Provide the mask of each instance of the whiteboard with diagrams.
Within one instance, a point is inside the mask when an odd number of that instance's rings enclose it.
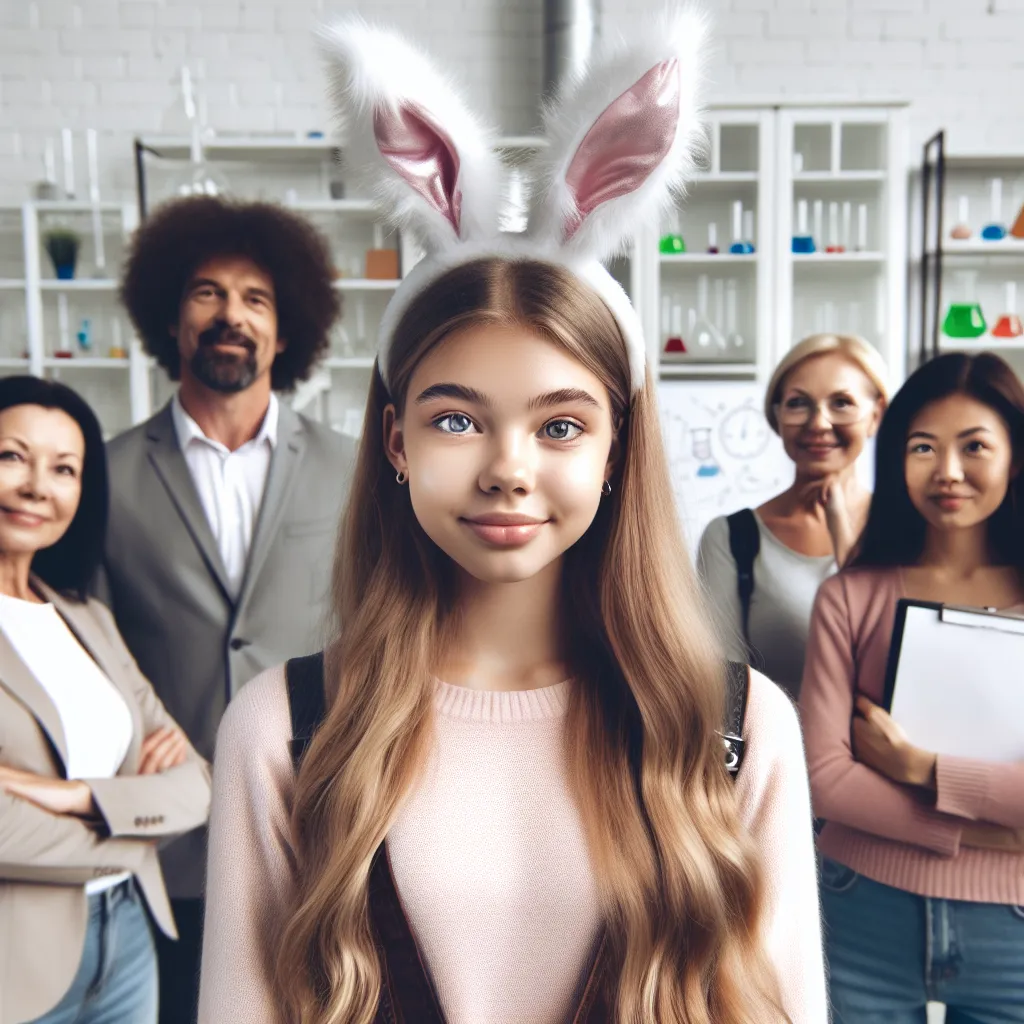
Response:
[[[705,526],[715,517],[731,513],[743,507],[755,507],[789,487],[793,479],[793,465],[784,452],[780,439],[769,427],[762,411],[763,387],[753,382],[709,383],[679,381],[662,383],[659,388],[662,428],[674,491],[689,546],[694,551]]]

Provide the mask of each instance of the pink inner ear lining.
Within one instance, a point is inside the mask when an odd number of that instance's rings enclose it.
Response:
[[[591,213],[601,204],[638,190],[670,151],[678,129],[680,97],[679,61],[673,57],[654,66],[632,86],[613,101],[595,121],[575,153],[566,172],[566,184],[573,196],[577,212],[564,224],[564,241],[568,242]]]
[[[409,184],[415,191],[448,220],[458,236],[461,222],[461,192],[458,186],[460,163],[458,154],[450,138],[425,111],[413,104],[401,103],[395,108],[379,107],[374,110],[373,121],[375,138],[382,156]]]

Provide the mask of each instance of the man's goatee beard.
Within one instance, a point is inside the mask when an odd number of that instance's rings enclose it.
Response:
[[[244,359],[226,358],[209,350],[203,345],[194,354],[190,362],[191,371],[198,381],[213,391],[228,394],[244,391],[254,383],[257,373],[255,354],[248,350]]]

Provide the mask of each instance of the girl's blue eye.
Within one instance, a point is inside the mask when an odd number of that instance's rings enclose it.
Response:
[[[452,413],[444,416],[434,421],[434,426],[443,432],[454,434],[464,434],[473,426],[472,422],[466,414],[458,413]]]
[[[555,420],[545,425],[544,431],[548,438],[559,441],[573,440],[583,432],[581,427],[571,421],[565,420]]]

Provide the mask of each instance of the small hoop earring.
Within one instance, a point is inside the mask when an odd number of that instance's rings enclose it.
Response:
[[[602,484],[601,491],[602,495],[607,496],[612,493],[612,488],[609,480],[605,479]]]
[[[396,475],[396,482],[400,485],[405,484],[408,478],[407,475],[404,471],[399,471]]]

